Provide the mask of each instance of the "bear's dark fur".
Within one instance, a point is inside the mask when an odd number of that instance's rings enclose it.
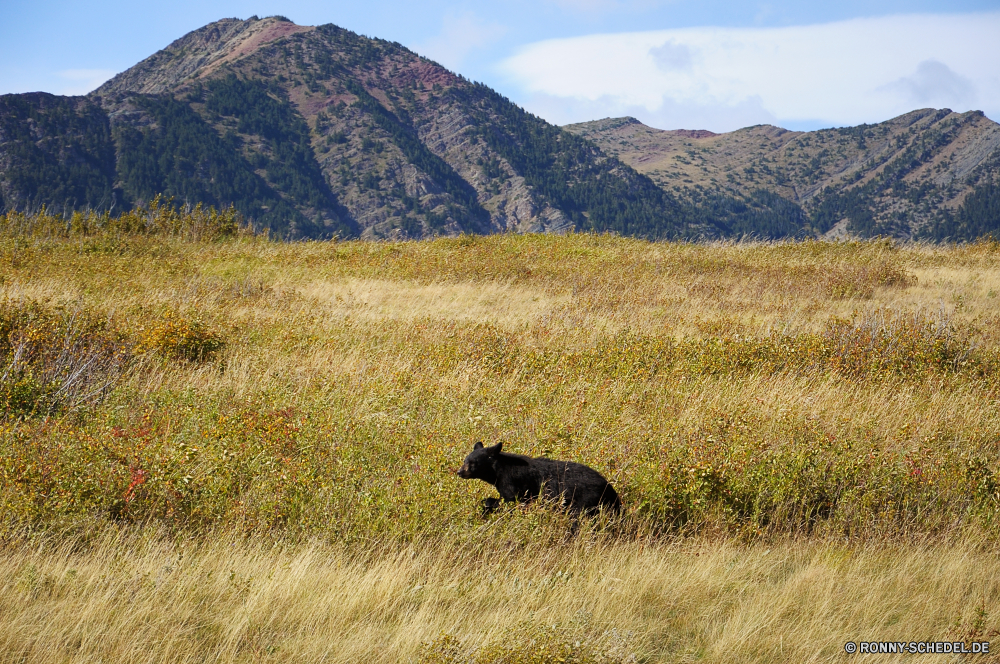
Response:
[[[621,502],[614,488],[600,473],[585,465],[573,462],[554,460],[542,457],[536,458],[502,452],[502,442],[488,448],[478,441],[456,474],[465,479],[479,479],[496,487],[501,498],[488,498],[483,501],[483,513],[488,514],[498,507],[501,501],[528,502],[539,496],[559,501],[571,511],[595,512],[600,506],[616,511],[620,510]]]

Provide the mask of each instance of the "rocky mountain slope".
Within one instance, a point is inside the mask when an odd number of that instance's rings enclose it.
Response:
[[[743,201],[778,196],[789,204],[789,214],[798,214],[816,234],[868,236],[878,235],[965,240],[1000,231],[1000,207],[995,185],[1000,175],[1000,126],[979,112],[959,113],[924,108],[879,124],[799,133],[764,124],[720,135],[705,131],[663,131],[646,126],[633,118],[609,119],[566,126],[567,131],[588,139],[687,202],[700,206],[721,192]]]
[[[603,154],[596,146],[524,112],[485,86],[474,84],[396,44],[363,37],[332,25],[309,27],[276,18],[219,21],[192,32],[103,85],[84,99],[41,94],[0,96],[0,205],[18,209],[45,204],[57,209],[125,207],[162,193],[181,201],[220,206],[232,204],[257,223],[285,237],[416,237],[464,232],[604,230],[649,237],[718,236],[724,233],[633,169]]]
[[[628,117],[558,128],[526,112],[484,85],[473,83],[395,43],[363,37],[333,25],[301,27],[281,17],[221,20],[192,32],[114,78],[86,97],[62,97],[41,93],[0,96],[0,209],[126,209],[162,193],[180,203],[235,207],[255,224],[285,238],[412,238],[459,233],[605,231],[650,238],[791,237],[840,234],[967,239],[1000,231],[1000,196],[994,183],[1000,166],[1000,127],[980,114],[923,110],[878,125],[800,133],[764,126],[727,133],[653,130]]]

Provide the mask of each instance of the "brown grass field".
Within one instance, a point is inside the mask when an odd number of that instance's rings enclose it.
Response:
[[[405,243],[278,243],[239,233],[231,216],[153,208],[117,219],[0,216],[0,662],[668,662],[985,661],[952,655],[845,654],[847,641],[991,641],[1000,653],[1000,369],[1000,245],[898,246],[890,242],[699,245],[649,242],[596,235],[464,237]],[[506,450],[586,462],[610,478],[623,498],[624,513],[579,521],[547,505],[508,506],[484,520],[477,504],[494,489],[453,474],[475,440],[504,441]]]

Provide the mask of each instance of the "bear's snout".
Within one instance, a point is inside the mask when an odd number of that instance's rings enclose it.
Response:
[[[456,472],[457,475],[462,478],[469,478],[469,473],[468,464],[463,464]]]

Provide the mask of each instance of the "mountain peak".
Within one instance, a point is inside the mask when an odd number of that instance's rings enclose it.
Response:
[[[112,96],[123,93],[164,94],[188,79],[201,78],[225,65],[253,53],[263,45],[294,34],[314,30],[312,26],[300,26],[279,15],[262,19],[253,17],[246,20],[232,18],[219,20],[191,32],[129,69],[117,75],[93,92],[98,96]]]
[[[626,127],[634,126],[643,127],[647,126],[635,117],[629,116],[622,117],[608,118],[564,125],[563,128],[569,130],[574,133],[579,133],[585,135],[590,132],[607,132]]]
[[[657,238],[796,237],[820,234],[845,226],[851,234],[971,238],[996,230],[997,174],[1000,170],[1000,127],[980,114],[921,109],[884,123],[803,133],[763,124],[720,135],[704,130],[655,130],[633,117],[610,118],[558,128],[524,111],[485,85],[475,84],[393,42],[362,36],[333,25],[311,27],[276,17],[220,20],[192,31],[84,97],[0,95],[0,210],[60,206],[65,210],[127,208],[162,194],[180,203],[234,208],[259,227],[286,238],[403,238],[505,231],[557,233],[575,229]]]
[[[484,85],[475,84],[393,42],[363,36],[333,25],[299,26],[282,17],[219,20],[185,35],[83,98],[0,98],[0,209],[22,209],[59,200],[65,209],[136,205],[161,193],[179,203],[234,207],[259,227],[268,227],[275,236],[291,238],[321,237],[408,238],[502,231],[559,232],[575,229],[659,237],[719,234],[719,229],[679,207],[670,194],[590,144],[526,112]],[[38,142],[39,119],[47,121],[47,141]],[[66,176],[50,176],[59,167]]]
[[[662,130],[647,126],[636,118],[631,116],[609,118],[566,125],[562,128],[585,137],[591,133],[604,134],[611,132],[622,132],[631,133],[637,130],[649,132],[664,132],[682,138],[699,139],[715,137],[719,135],[711,131],[702,129],[693,130],[687,129]]]

